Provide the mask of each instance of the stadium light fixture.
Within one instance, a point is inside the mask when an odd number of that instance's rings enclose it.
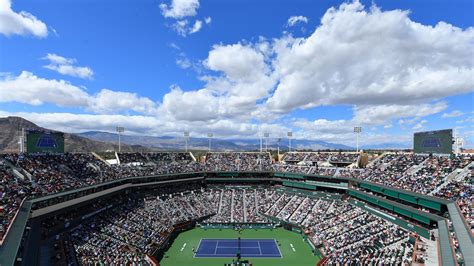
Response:
[[[213,136],[213,133],[208,133],[209,145],[209,152],[211,152],[211,140]]]
[[[125,128],[123,127],[116,127],[116,131],[118,134],[118,140],[119,154],[121,151],[121,135],[125,130]]]
[[[265,134],[264,132],[265,142],[265,150],[267,153],[268,149],[268,140],[270,133],[266,132]]]
[[[279,160],[280,153],[279,152],[279,146],[281,139],[282,138],[278,138],[277,141],[277,159]]]
[[[188,141],[190,134],[188,131],[186,131],[183,133],[185,140],[185,152],[188,152]]]
[[[291,139],[293,135],[293,132],[289,131],[288,133],[287,131],[287,135],[289,143],[289,152],[291,152]]]
[[[356,149],[358,153],[359,151],[359,135],[362,131],[362,127],[358,126],[355,126],[354,129],[354,133],[356,133]]]
[[[24,153],[25,151],[25,130],[26,129],[22,128],[21,129],[19,132],[19,143],[18,141],[19,145],[20,153]]]

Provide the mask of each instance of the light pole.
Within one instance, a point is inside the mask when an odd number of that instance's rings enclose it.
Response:
[[[213,133],[208,133],[209,145],[209,152],[211,152],[211,140],[213,136]]]
[[[263,150],[263,142],[261,134],[259,137],[260,139],[260,152],[264,151]]]
[[[185,144],[185,152],[188,152],[188,141],[190,133],[187,131],[184,132]]]
[[[289,143],[289,152],[291,152],[291,142],[292,134],[294,134],[290,131],[291,132],[287,132],[288,139]]]
[[[277,141],[277,158],[279,161],[279,154],[280,156],[279,149],[279,144],[281,140],[281,138],[278,138]]]
[[[20,153],[24,153],[25,151],[25,146],[24,148],[25,140],[25,131],[23,127],[19,132],[19,143],[18,141],[19,145]]]
[[[269,133],[264,133],[265,140],[265,144],[266,152],[268,151],[268,143]]]
[[[354,127],[354,131],[356,134],[356,142],[357,152],[359,152],[359,135],[362,131],[362,127],[358,126],[356,126]]]
[[[118,134],[118,140],[119,154],[121,151],[121,135],[125,130],[125,128],[123,127],[116,127],[116,131]]]

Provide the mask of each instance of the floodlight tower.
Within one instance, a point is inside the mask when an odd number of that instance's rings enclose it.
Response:
[[[209,133],[207,134],[209,141],[209,152],[211,152],[211,140],[213,136],[213,133]]]
[[[116,127],[116,131],[118,134],[118,140],[119,154],[121,151],[121,135],[125,130],[125,128],[123,127],[118,127],[120,126]]]
[[[279,150],[279,146],[281,139],[282,138],[278,138],[277,141],[277,157],[279,161],[279,154],[280,156]]]
[[[464,139],[461,137],[456,137],[455,141],[456,143],[456,154],[460,154],[464,144]]]
[[[25,131],[23,127],[19,132],[19,147],[20,153],[24,153],[25,151]]]
[[[359,135],[362,131],[362,127],[358,126],[355,126],[354,129],[354,133],[356,133],[356,142],[357,152],[359,152]]]
[[[184,135],[185,141],[185,152],[188,152],[188,141],[190,134],[188,131],[185,131],[183,135]]]
[[[264,133],[265,141],[265,150],[267,153],[268,149],[268,143],[269,133]]]
[[[291,152],[291,140],[293,132],[289,131],[288,133],[287,131],[287,135],[289,143],[289,152]]]

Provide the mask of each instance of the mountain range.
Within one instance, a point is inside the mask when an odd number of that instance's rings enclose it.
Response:
[[[65,150],[69,152],[106,151],[113,151],[118,150],[118,134],[99,131],[89,131],[81,133],[65,133]],[[183,137],[163,136],[151,136],[121,135],[121,142],[122,144],[121,149],[126,152],[133,151],[168,150],[185,150],[185,141]],[[29,129],[53,131],[55,130],[43,128],[27,120],[20,117],[6,117],[0,119],[0,152],[11,152],[18,151],[18,136],[21,128]],[[256,151],[260,149],[260,139],[225,139],[213,138],[211,141],[211,147],[213,151]],[[316,140],[292,139],[292,150],[354,150],[354,148],[346,145]],[[209,138],[193,138],[188,139],[188,149],[193,150],[207,150],[209,147]],[[275,150],[279,147],[281,152],[288,151],[289,144],[287,139],[281,139],[278,144],[277,139],[269,139],[267,146],[264,139],[262,142],[263,149],[267,148]],[[362,146],[363,149],[407,148],[407,145],[396,143],[386,143],[382,144]]]
[[[143,136],[121,135],[121,142],[131,145],[136,145],[148,147],[152,149],[165,150],[181,150],[185,149],[185,139],[182,137],[162,136],[158,137],[152,136]],[[225,139],[213,138],[211,141],[211,149],[217,151],[255,151],[260,149],[260,139]],[[302,149],[323,150],[327,149],[336,150],[340,149],[345,150],[349,150],[354,148],[345,145],[313,140],[299,140],[292,139],[292,149]],[[78,133],[79,136],[88,138],[93,140],[107,142],[118,142],[118,135],[114,133],[103,132],[99,131],[88,131],[90,132]],[[207,150],[209,147],[209,138],[193,138],[188,139],[188,149],[197,150]],[[274,150],[277,149],[278,144],[275,139],[270,139],[267,146],[264,139],[262,145],[264,150],[267,147]],[[288,150],[288,140],[280,140],[279,146],[282,151]]]

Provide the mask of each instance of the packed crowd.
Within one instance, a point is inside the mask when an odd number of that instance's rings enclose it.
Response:
[[[470,227],[472,233],[474,234],[474,176],[474,170],[471,170],[471,173],[460,180],[452,180],[445,186],[436,192],[435,195],[436,196],[456,201],[462,213]]]
[[[151,255],[157,248],[161,246],[171,233],[176,225],[208,216],[213,214],[212,203],[212,196],[209,191],[197,190],[183,193],[139,196],[130,196],[118,206],[105,211],[76,227],[71,230],[69,237],[80,265],[103,264],[107,265],[128,264],[134,262],[141,265],[148,265],[145,260],[145,255]]]
[[[24,198],[34,198],[91,185],[127,177],[144,176],[168,173],[194,172],[202,170],[200,164],[194,161],[189,153],[153,153],[153,161],[164,161],[170,157],[170,162],[148,166],[137,166],[126,164],[110,165],[90,153],[66,153],[62,154],[0,154],[0,177],[1,181],[0,188],[0,214],[2,218],[0,225],[0,240],[11,222],[13,217],[18,210],[19,205]],[[123,160],[131,162],[138,158],[144,158],[138,153],[130,153],[128,158]],[[14,170],[18,174],[13,174]]]
[[[0,218],[1,216],[0,225],[0,241],[4,236],[23,199],[29,194],[29,187],[25,185],[23,180],[16,178],[6,166],[0,163]]]
[[[330,166],[326,167],[319,164],[292,164],[291,162],[331,161],[331,157],[341,161],[357,158],[354,154],[295,152],[285,154],[285,162],[273,164],[269,153],[251,152],[222,152],[208,153],[204,164],[196,162],[190,153],[154,152],[156,153],[119,153],[120,164],[111,165],[90,153],[40,154],[0,154],[0,214],[2,218],[0,225],[0,239],[4,235],[22,200],[26,198],[33,198],[126,177],[143,176],[161,174],[205,171],[272,171],[357,178],[424,194],[436,192],[435,196],[456,200],[463,214],[472,227],[473,220],[472,201],[473,203],[472,174],[461,181],[450,180],[456,175],[458,169],[462,169],[474,161],[473,155],[457,155],[453,157],[426,155],[420,155],[409,153],[386,154],[374,160],[364,169],[353,169]],[[215,222],[267,222],[260,214],[265,214],[298,222],[299,216],[294,214],[300,211],[289,207],[282,214],[276,212],[287,205],[279,205],[272,209],[265,209],[266,201],[277,202],[272,192],[243,188],[230,190],[224,189],[209,192],[217,199],[211,204],[217,204],[217,214],[213,218]],[[282,198],[278,204],[288,203],[286,198]],[[301,204],[310,204],[309,200],[302,199]]]
[[[257,214],[275,217],[280,220],[299,225],[304,228],[315,245],[324,244],[324,251],[329,258],[328,265],[343,265],[361,262],[371,262],[375,264],[382,263],[396,265],[407,263],[410,259],[412,248],[408,242],[408,233],[399,227],[343,201],[320,198],[314,198],[307,195],[290,193],[277,189],[267,187],[253,190],[257,205],[256,210]],[[244,194],[249,189],[236,188],[232,189],[228,188],[218,193],[224,197],[227,193],[230,206],[222,201],[223,206],[218,207],[217,215],[213,217],[208,221],[216,222],[220,221],[247,222],[245,212],[242,212],[242,204],[231,203],[237,199],[241,200],[243,196],[235,196]],[[234,210],[232,206],[239,206]],[[225,217],[232,220],[221,219]]]
[[[207,221],[209,223],[267,223],[270,221],[260,214],[258,208],[260,202],[261,202],[264,191],[260,188],[238,187],[234,187],[232,188],[215,188],[210,190],[210,194],[214,195],[217,205],[215,208],[216,215]]]
[[[349,164],[356,163],[359,158],[359,153],[347,153],[337,152],[339,153],[331,152],[288,152],[283,156],[282,161],[288,164],[318,165],[323,166],[329,166],[341,164]]]
[[[190,162],[194,160],[190,152],[149,152],[145,153],[135,152],[129,152],[127,153],[118,153],[119,160],[121,164],[138,164],[145,165],[150,164],[155,165],[159,165],[163,163],[184,162]]]
[[[205,170],[210,171],[270,171],[272,164],[272,160],[269,152],[212,152],[206,154]]]
[[[135,263],[146,265],[145,256],[151,254],[162,245],[177,225],[189,221],[212,216],[202,223],[269,223],[265,215],[301,226],[316,246],[322,244],[329,265],[343,265],[367,262],[398,265],[409,260],[411,248],[407,241],[408,233],[399,227],[343,201],[326,198],[322,198],[286,191],[280,188],[264,186],[225,186],[227,187],[195,188],[185,192],[167,193],[156,191],[152,194],[128,195],[121,203],[94,216],[70,230],[67,240],[74,252],[79,263],[84,265],[99,264]]]

